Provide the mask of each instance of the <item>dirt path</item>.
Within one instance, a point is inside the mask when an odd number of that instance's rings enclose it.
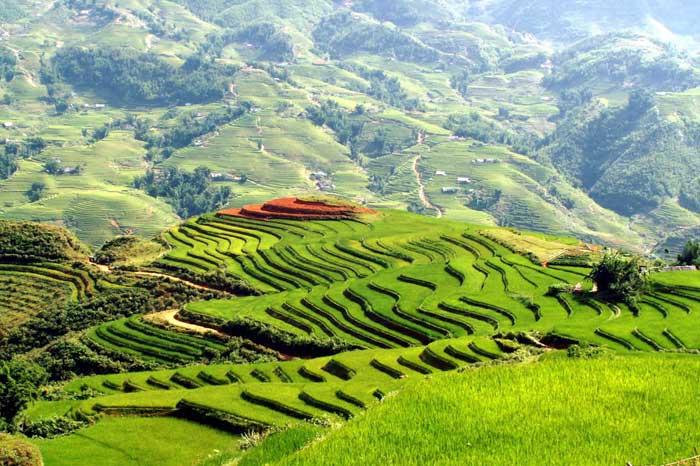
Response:
[[[172,309],[144,316],[144,319],[151,321],[163,322],[173,326],[203,334],[211,333],[222,336],[227,336],[216,330],[206,327],[182,321],[177,318],[179,310],[175,309]]]
[[[425,187],[422,181],[422,178],[418,169],[418,163],[421,159],[421,155],[417,155],[413,161],[412,166],[412,170],[416,178],[416,180],[419,186],[419,197],[421,202],[424,206],[437,212],[437,218],[442,218],[443,214],[442,210],[431,202],[426,194]]]
[[[184,284],[197,289],[209,291],[221,292],[225,293],[225,291],[215,288],[195,283],[175,276],[157,272],[137,271],[125,272],[138,276],[147,277],[151,277],[167,279]],[[112,273],[113,269],[106,265],[91,262],[91,265],[96,266],[102,273]]]
[[[21,58],[21,54],[19,49],[15,49],[7,45],[5,46],[14,53],[17,63],[17,68],[21,74],[32,87],[37,87],[38,85],[32,73],[31,73],[24,67],[23,63],[23,59]]]
[[[202,290],[221,292],[221,290],[211,287],[204,285],[199,284],[192,282],[186,280],[175,276],[161,273],[153,272],[137,271],[135,272],[131,272],[135,275],[140,276],[161,278],[168,279],[188,285],[188,286]]]

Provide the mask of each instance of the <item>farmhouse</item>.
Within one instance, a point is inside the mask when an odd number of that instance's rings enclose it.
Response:
[[[233,175],[229,173],[217,172],[212,172],[210,175],[210,179],[213,181],[235,181],[237,178]]]
[[[458,177],[457,179],[457,183],[462,184],[466,184],[471,183],[471,182],[470,178],[466,177]]]
[[[12,122],[4,122],[3,125],[4,128],[7,129],[12,128],[14,126]]]
[[[447,176],[447,173],[445,171],[441,170],[437,170],[435,173],[435,176]]]
[[[454,194],[458,192],[459,192],[459,188],[455,187],[443,187],[442,186],[441,191],[443,194]]]

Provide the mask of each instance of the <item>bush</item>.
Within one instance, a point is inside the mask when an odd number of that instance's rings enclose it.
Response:
[[[16,222],[0,220],[0,259],[7,261],[61,261],[73,259],[83,255],[86,251],[77,238],[70,232],[62,228],[49,225],[29,222]]]
[[[34,421],[28,421],[20,425],[20,431],[26,436],[34,438],[53,438],[72,433],[77,430],[87,426],[93,423],[88,418],[80,419],[76,419],[66,416],[58,416]]]
[[[39,449],[33,445],[21,439],[10,436],[6,434],[0,433],[0,465],[5,466],[43,466],[42,458]]]
[[[638,256],[629,257],[625,257],[618,252],[613,253],[606,253],[599,263],[594,266],[588,277],[598,285],[598,291],[615,300],[620,300],[634,305],[637,298],[649,289],[649,280],[648,273],[642,269],[642,258]]]
[[[608,354],[608,352],[605,348],[598,346],[591,345],[586,343],[571,345],[567,350],[567,356],[570,358],[575,358],[588,359],[597,358]]]
[[[13,360],[0,362],[0,429],[3,423],[7,426],[11,426],[18,414],[32,401],[38,398],[39,387],[46,382],[47,375],[43,369],[35,364],[23,361]]]
[[[679,265],[689,265],[700,266],[700,240],[688,240],[684,247],[682,253],[677,256],[677,261]]]

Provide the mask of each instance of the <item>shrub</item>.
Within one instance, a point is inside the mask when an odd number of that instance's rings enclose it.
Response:
[[[588,277],[597,284],[599,292],[608,295],[610,298],[630,303],[634,303],[639,295],[643,294],[649,287],[649,280],[648,273],[642,269],[642,258],[638,256],[629,257],[625,257],[618,252],[613,253],[606,253],[599,263],[594,266]]]
[[[33,421],[28,421],[20,426],[20,431],[26,436],[34,438],[53,438],[73,433],[75,431],[91,424],[92,422],[89,418],[75,419],[68,416],[59,416]]]
[[[39,261],[43,260],[58,261],[73,259],[83,255],[85,250],[76,237],[68,231],[60,227],[30,222],[17,222],[0,220],[0,259],[7,261]]]
[[[47,376],[44,370],[36,364],[15,360],[0,362],[0,429],[3,423],[7,426],[11,425],[19,413],[27,406],[29,402],[37,399],[39,391],[39,387],[46,382]]]
[[[43,462],[38,448],[21,439],[10,436],[6,434],[0,433],[0,465],[5,466],[43,466]]]
[[[677,260],[678,264],[683,265],[691,265],[700,266],[700,240],[688,240],[684,247],[683,251],[678,255]]]

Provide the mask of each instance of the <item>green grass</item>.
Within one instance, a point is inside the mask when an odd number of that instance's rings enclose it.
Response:
[[[540,353],[538,349],[515,343],[511,335],[524,332],[550,333],[609,348],[620,354],[678,352],[700,348],[696,309],[700,300],[700,289],[693,273],[654,273],[655,288],[641,299],[638,308],[606,302],[596,294],[548,296],[550,285],[580,283],[590,291],[586,267],[558,265],[544,267],[526,257],[525,253],[551,254],[563,250],[591,257],[596,254],[569,238],[472,225],[388,210],[353,221],[262,221],[204,215],[164,234],[173,249],[158,261],[195,271],[224,269],[261,287],[262,295],[190,303],[179,312],[184,319],[206,326],[229,324],[228,331],[249,339],[251,343],[304,358],[244,365],[228,364],[198,365],[207,351],[221,351],[221,344],[144,324],[138,317],[101,324],[87,331],[89,346],[99,354],[122,354],[176,369],[85,377],[71,381],[65,389],[72,393],[87,387],[103,394],[84,401],[37,402],[27,413],[34,420],[57,414],[105,414],[98,426],[113,416],[176,413],[180,418],[239,434],[303,420],[328,419],[335,423],[372,416],[378,399],[427,378],[496,359],[521,359]],[[289,346],[290,340],[310,338],[325,342],[332,338],[361,350],[308,359],[310,347]],[[542,363],[555,385],[557,377],[587,374],[581,362],[551,361]],[[252,319],[274,328],[273,334],[251,333],[236,322],[240,318]],[[510,378],[514,365],[468,371]],[[649,362],[644,356],[620,357],[618,361]],[[507,404],[507,398],[489,396],[483,402]],[[86,294],[89,283],[75,289]],[[535,374],[533,380],[548,380]]]
[[[48,440],[37,440],[45,464],[49,466],[92,466],[99,457],[99,464],[109,466],[144,465],[182,466],[184,464],[194,464],[204,460],[210,455],[218,451],[236,452],[237,448],[237,437],[214,429],[174,418],[115,418],[107,419],[74,435]],[[146,437],[143,432],[151,432]]]
[[[491,367],[441,375],[414,383],[364,416],[352,421],[344,428],[330,434],[322,441],[276,464],[305,466],[326,464],[349,465],[369,464],[436,465],[505,464],[538,465],[543,461],[570,465],[661,464],[692,455],[692,448],[700,439],[694,426],[693,400],[699,395],[692,376],[700,363],[692,356],[637,355],[593,360],[570,360],[558,358],[535,364]]]

